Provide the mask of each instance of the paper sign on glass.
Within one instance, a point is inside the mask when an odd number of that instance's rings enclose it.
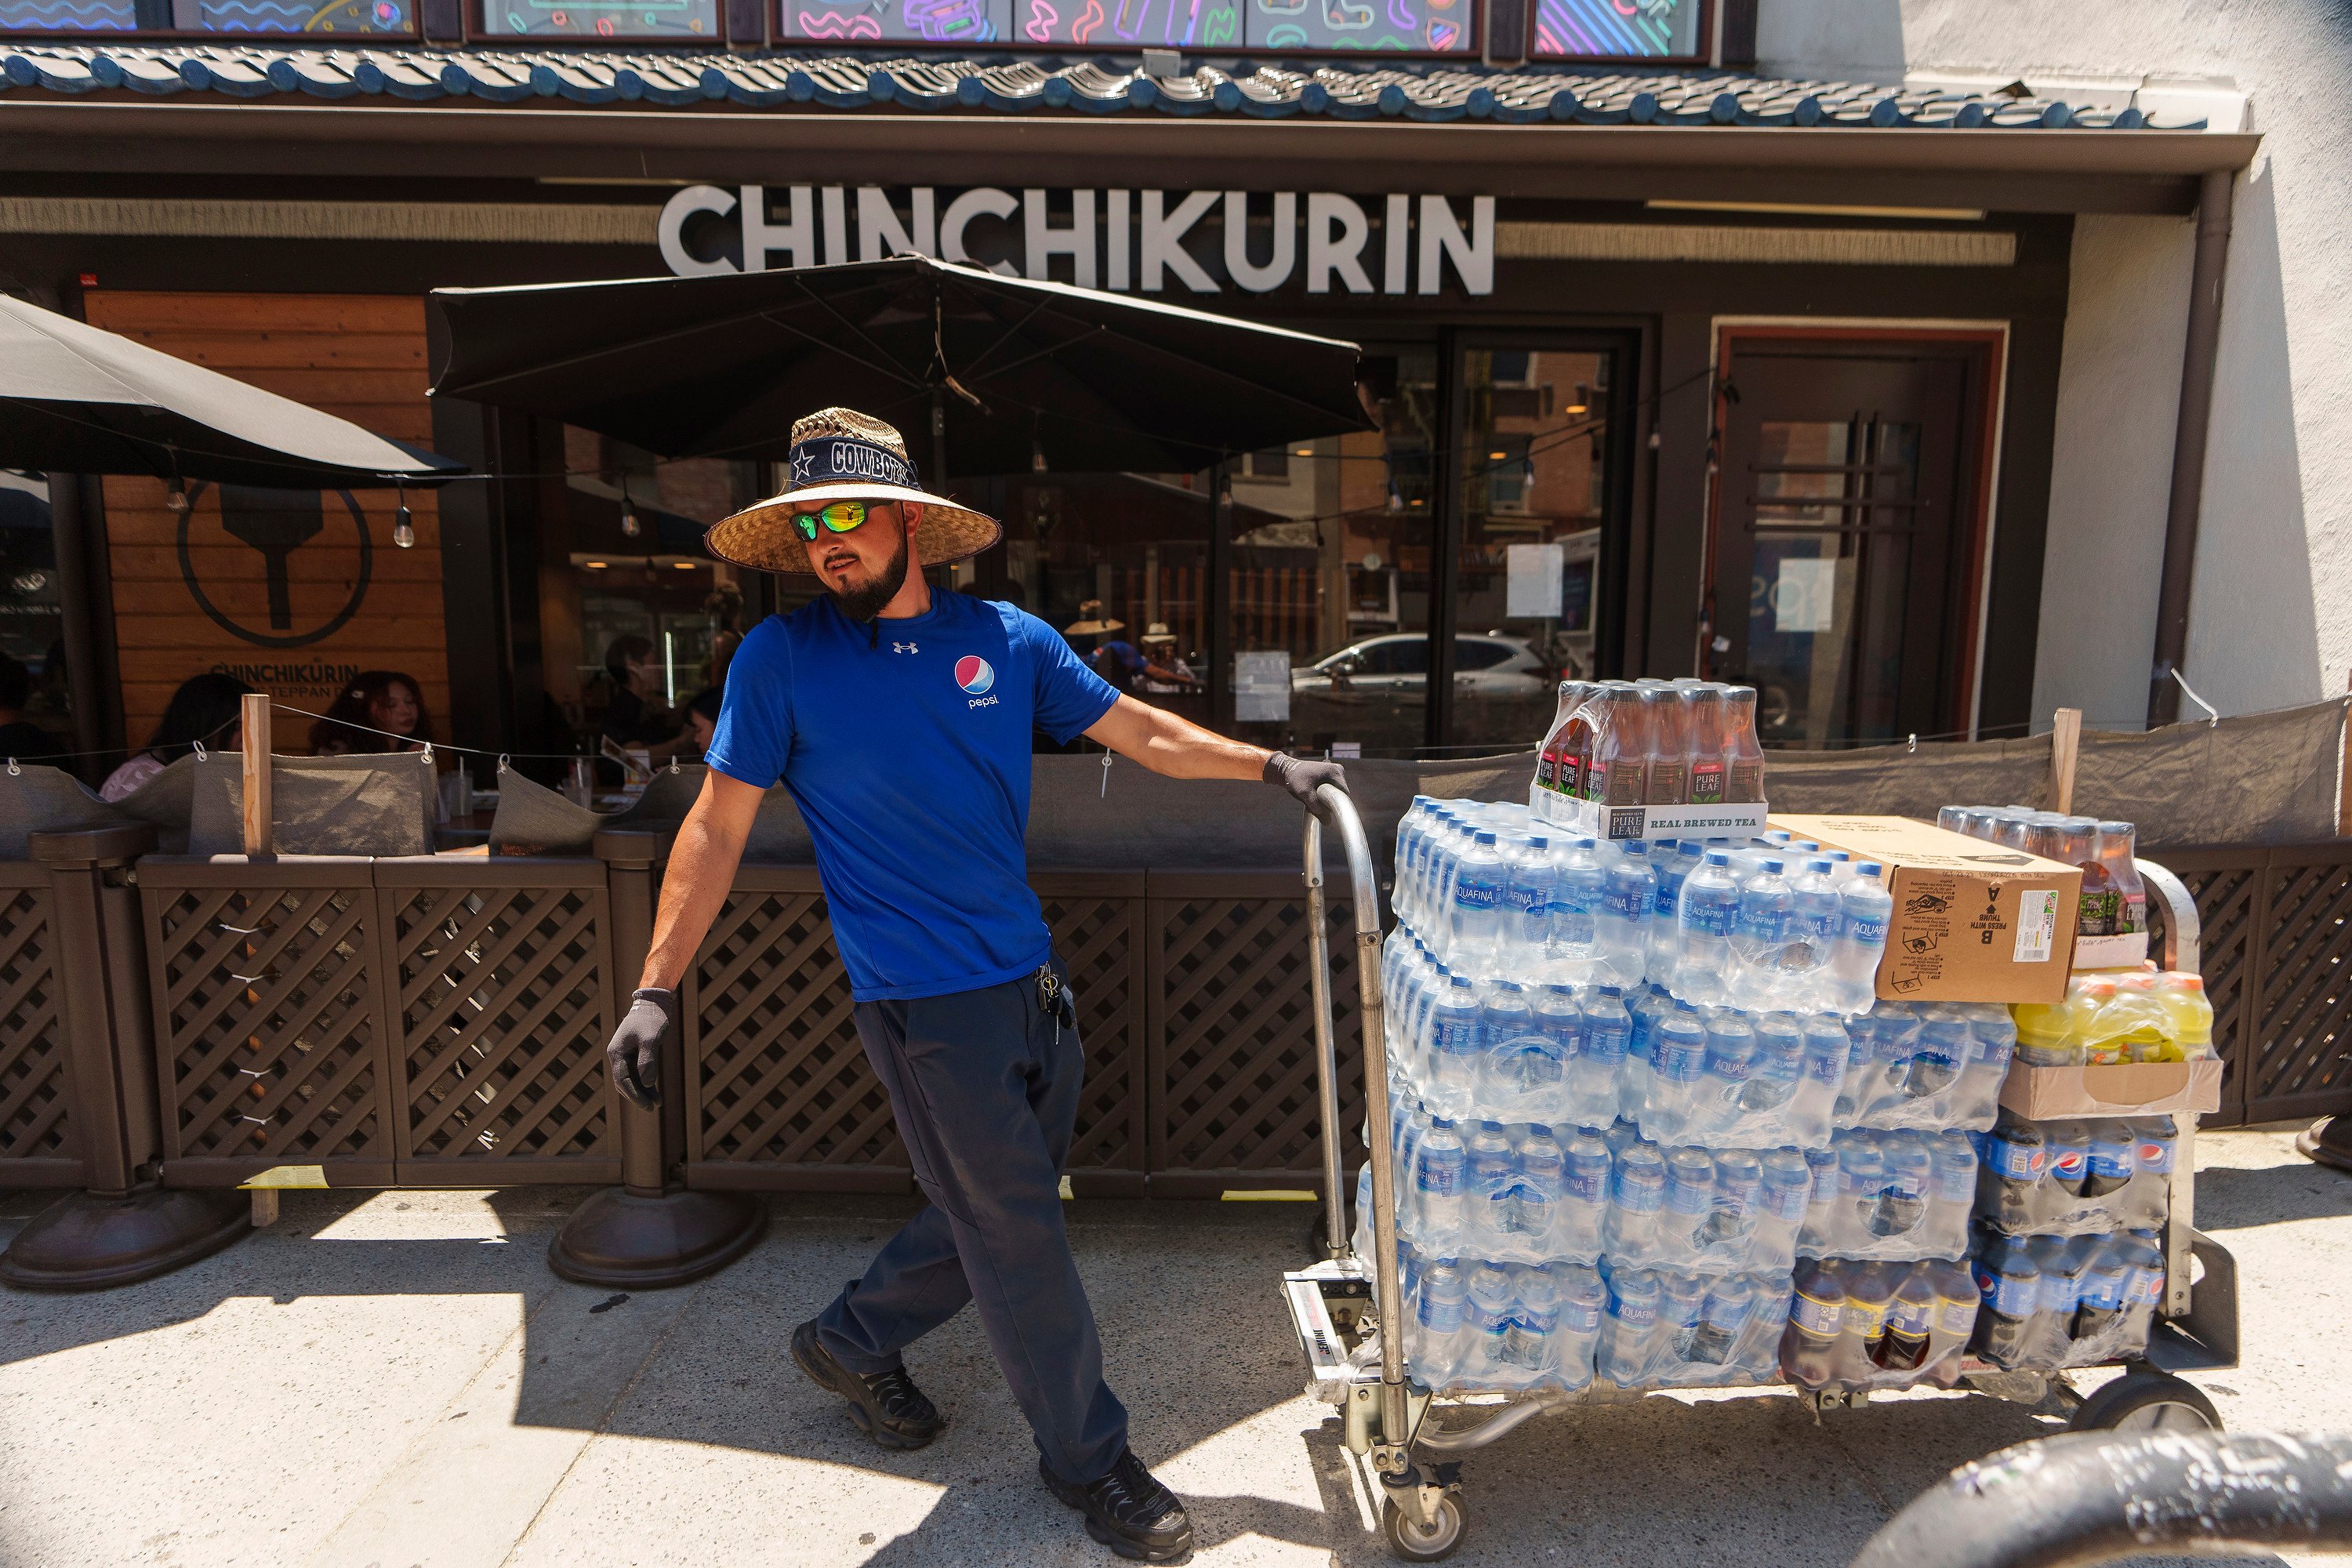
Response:
[[[1826,633],[1835,630],[1836,560],[1785,556],[1779,563],[1779,578],[1770,596],[1775,618],[1774,630],[1779,633]]]
[[[1290,715],[1290,658],[1286,650],[1241,652],[1235,656],[1234,719],[1243,722],[1286,721]]]
[[[1563,612],[1564,548],[1559,543],[1507,545],[1507,617],[1559,617]]]

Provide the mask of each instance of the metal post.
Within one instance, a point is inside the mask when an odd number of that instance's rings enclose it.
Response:
[[[749,1251],[765,1231],[768,1208],[757,1195],[687,1189],[681,1181],[688,1098],[681,1031],[673,1028],[663,1047],[661,1103],[655,1110],[641,1110],[607,1088],[607,1113],[618,1118],[624,1185],[597,1192],[568,1217],[548,1250],[550,1268],[561,1277],[584,1283],[645,1289],[683,1284],[719,1269]],[[606,864],[612,924],[614,994],[607,1010],[607,1027],[616,1026],[650,948],[658,889],[657,871],[667,857],[677,829],[606,829],[595,834],[593,853]],[[693,994],[691,976],[680,995],[690,1005]]]
[[[161,1144],[143,947],[132,879],[135,858],[154,848],[154,829],[139,826],[31,835],[31,854],[50,868],[50,916],[57,956],[51,976],[61,1040],[66,1049],[68,1117],[87,1158],[90,1190],[60,1200],[22,1227],[0,1259],[0,1280],[22,1289],[79,1290],[129,1284],[169,1271],[227,1246],[248,1230],[248,1204],[241,1192],[166,1191],[154,1179]]]
[[[1321,1129],[1326,1196],[1326,1255],[1335,1258],[1345,1256],[1349,1247],[1343,1158],[1344,1129],[1341,1124],[1329,984],[1329,946],[1326,920],[1320,824],[1311,811],[1304,816],[1303,862],[1309,933],[1311,1015],[1314,1022],[1319,1123]]]

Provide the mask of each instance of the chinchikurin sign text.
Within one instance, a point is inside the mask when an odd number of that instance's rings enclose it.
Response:
[[[677,191],[663,208],[657,233],[662,257],[674,274],[688,276],[875,259],[909,251],[1037,279],[1052,278],[1118,291],[1220,293],[1227,287],[1264,294],[1286,286],[1302,272],[1305,291],[1436,295],[1449,268],[1468,295],[1493,292],[1496,203],[1491,196],[1468,197],[1467,222],[1444,195],[1393,194],[1367,200],[1332,193],[1124,190],[965,189],[942,203],[935,188],[694,186]]]

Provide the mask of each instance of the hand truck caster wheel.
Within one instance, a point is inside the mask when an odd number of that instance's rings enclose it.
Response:
[[[1464,1539],[1467,1518],[1458,1492],[1448,1491],[1436,1501],[1433,1523],[1424,1529],[1393,1501],[1384,1500],[1382,1512],[1383,1525],[1392,1555],[1402,1561],[1419,1563],[1438,1562],[1453,1555]]]
[[[2170,1374],[2142,1367],[2128,1371],[2087,1395],[2069,1421],[2069,1431],[2112,1431],[2134,1435],[2157,1431],[2220,1431],[2223,1423],[2209,1397],[2192,1384]]]

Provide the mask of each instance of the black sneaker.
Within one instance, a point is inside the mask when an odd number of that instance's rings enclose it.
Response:
[[[1172,1563],[1185,1557],[1194,1546],[1192,1527],[1182,1504],[1170,1489],[1154,1479],[1131,1449],[1127,1449],[1107,1477],[1082,1486],[1057,1478],[1040,1457],[1040,1475],[1055,1496],[1067,1506],[1084,1512],[1087,1534],[1122,1557],[1154,1563]]]
[[[858,1374],[842,1364],[821,1344],[814,1319],[795,1329],[791,1342],[793,1360],[813,1382],[845,1398],[854,1422],[883,1447],[917,1450],[931,1443],[947,1425],[934,1405],[918,1389],[903,1367],[875,1374]]]

